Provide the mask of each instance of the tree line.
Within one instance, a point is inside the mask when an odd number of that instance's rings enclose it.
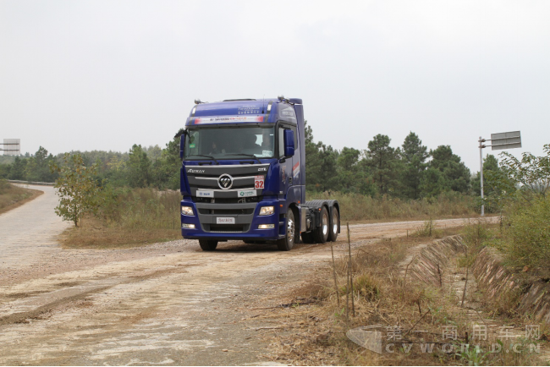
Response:
[[[338,150],[320,141],[314,141],[313,128],[306,123],[306,183],[308,192],[336,191],[346,193],[354,193],[376,197],[385,195],[406,199],[415,199],[435,197],[442,193],[451,191],[479,196],[479,173],[473,176],[460,158],[454,153],[449,145],[441,145],[434,149],[427,148],[417,134],[410,132],[400,147],[392,147],[390,138],[386,135],[378,134],[368,142],[366,149],[359,149],[348,147]],[[70,152],[71,155],[80,155],[85,166],[95,165],[95,176],[98,183],[109,184],[115,187],[150,187],[177,190],[179,186],[179,171],[181,164],[179,156],[179,139],[173,138],[162,150],[159,146],[145,147],[136,144],[127,152],[98,151]],[[49,169],[52,164],[62,164],[64,154],[54,156],[41,146],[34,155],[16,157],[9,163],[0,161],[0,178],[30,181],[53,182],[59,177],[59,171]],[[493,155],[488,155],[484,164],[484,170],[500,170],[498,161]],[[491,191],[490,184],[485,189]]]
[[[306,149],[307,163],[306,167],[307,189],[311,191],[334,191],[358,193],[371,196],[387,195],[407,199],[418,199],[426,197],[434,197],[444,192],[453,191],[466,194],[472,193],[472,182],[476,179],[471,176],[470,171],[448,145],[442,145],[434,149],[428,149],[415,132],[410,132],[400,147],[390,147],[391,139],[386,135],[378,134],[369,141],[365,150],[345,147],[339,151],[320,141],[315,143],[311,126],[306,124]]]
[[[87,167],[94,167],[95,179],[99,186],[107,184],[116,187],[129,187],[133,188],[154,187],[162,190],[166,189],[179,190],[179,170],[181,163],[179,156],[179,139],[172,139],[163,150],[157,146],[144,147],[136,144],[127,152],[122,153],[110,151],[73,151],[68,154],[82,156],[82,164]],[[19,156],[8,162],[0,163],[0,178],[15,180],[21,180],[33,182],[55,182],[59,177],[59,170],[51,169],[56,165],[63,165],[65,153],[54,156],[47,151],[44,147],[40,147],[34,155]]]

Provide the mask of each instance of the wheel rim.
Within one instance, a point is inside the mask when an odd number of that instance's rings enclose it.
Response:
[[[323,214],[322,223],[322,227],[323,235],[327,237],[329,225],[328,222],[328,215],[325,211]]]
[[[338,213],[336,209],[333,209],[333,216],[332,220],[333,226],[333,231],[332,229],[333,234],[336,234],[338,230]]]
[[[293,244],[295,233],[295,224],[292,216],[289,216],[288,220],[287,221],[287,236],[288,242],[289,244]]]

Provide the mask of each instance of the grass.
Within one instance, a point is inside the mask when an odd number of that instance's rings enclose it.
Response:
[[[79,228],[71,228],[63,233],[60,239],[63,246],[67,248],[103,248],[140,246],[152,243],[181,239],[181,233],[179,215],[181,195],[177,192],[163,192],[153,189],[125,189],[110,194],[102,206],[98,216],[94,217],[89,215],[82,218]]]
[[[546,277],[550,277],[550,264],[547,259],[550,259],[550,196],[545,197],[544,196],[533,197],[530,201],[523,201],[511,204],[506,209],[506,214],[503,221],[501,236],[495,236],[495,240],[490,244],[496,247],[505,254],[509,263],[516,267],[535,269]]]
[[[459,306],[459,297],[448,281],[441,286],[430,286],[405,277],[403,273],[405,256],[417,245],[431,242],[434,238],[459,233],[473,243],[482,243],[487,229],[475,224],[464,229],[449,228],[431,236],[423,236],[421,231],[407,238],[395,238],[391,241],[386,240],[354,251],[351,262],[354,276],[353,288],[349,286],[347,274],[349,261],[347,250],[339,255],[334,267],[320,270],[316,278],[293,293],[296,299],[316,300],[316,304],[297,307],[295,319],[289,314],[287,324],[307,322],[307,333],[295,333],[279,336],[273,345],[277,352],[277,362],[304,365],[333,364],[340,365],[476,365],[486,364],[507,365],[541,364],[536,354],[526,352],[521,354],[487,353],[488,344],[481,347],[486,349],[478,354],[475,349],[449,354],[441,352],[438,348],[432,353],[423,353],[418,346],[428,340],[441,341],[442,326],[456,327],[457,338],[456,345],[464,343],[473,321],[479,322],[482,317]],[[386,337],[385,326],[399,326],[403,339],[412,342],[415,347],[407,352],[398,343],[394,353],[377,354],[350,341],[345,335],[346,331],[357,327],[381,324]],[[508,319],[496,319],[496,323],[518,323],[521,321]],[[338,293],[334,287],[333,269],[337,275]],[[351,296],[354,300],[355,317],[351,308]],[[425,330],[422,334],[411,330]],[[283,346],[295,346],[290,349]]]
[[[432,218],[470,217],[479,215],[477,206],[474,198],[470,196],[452,192],[445,193],[433,198],[427,198],[416,200],[404,200],[387,196],[376,198],[359,194],[345,194],[337,192],[325,193],[307,193],[307,200],[324,199],[337,199],[341,206],[341,220],[344,222],[364,221],[417,220],[422,220]]]
[[[127,188],[109,192],[97,218],[84,217],[80,228],[72,228],[62,236],[61,240],[65,247],[88,248],[131,246],[142,245],[172,239],[181,238],[179,216],[179,203],[181,198],[179,192],[162,192],[152,189],[131,189]],[[412,220],[432,218],[476,216],[474,198],[454,193],[441,194],[438,198],[407,201],[396,198],[383,197],[377,199],[362,195],[331,193],[330,198],[338,200],[341,206],[341,221],[375,221]],[[318,193],[309,193],[307,198],[329,198],[328,194]],[[437,232],[433,226],[425,230]]]
[[[42,191],[27,189],[16,186],[11,184],[4,180],[0,180],[0,214],[8,211],[22,205],[27,202],[44,193]]]

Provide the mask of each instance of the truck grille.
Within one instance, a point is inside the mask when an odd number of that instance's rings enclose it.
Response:
[[[226,215],[243,215],[241,214],[249,215],[253,214],[254,210],[255,209],[198,209],[199,213],[201,214],[205,214]]]

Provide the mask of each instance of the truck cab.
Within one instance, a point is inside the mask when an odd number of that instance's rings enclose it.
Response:
[[[241,99],[210,103],[196,102],[187,119],[180,143],[180,155],[182,159],[180,191],[183,197],[181,204],[182,236],[188,239],[198,239],[202,249],[206,251],[215,250],[219,241],[242,240],[249,243],[274,241],[280,250],[289,251],[301,238],[307,241],[335,239],[340,229],[338,202],[333,201],[305,203],[305,160],[304,113],[301,99],[280,97],[276,99]]]

